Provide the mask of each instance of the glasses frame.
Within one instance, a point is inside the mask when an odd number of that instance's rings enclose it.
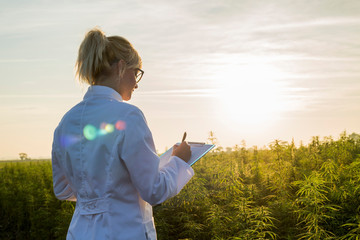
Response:
[[[137,79],[138,78],[140,79],[136,80],[136,85],[137,84],[139,83],[142,78],[144,74],[144,71],[143,70],[139,68],[135,68],[135,70],[139,72],[135,73],[135,78]]]

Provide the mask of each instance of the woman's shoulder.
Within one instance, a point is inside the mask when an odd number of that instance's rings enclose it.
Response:
[[[84,101],[82,101],[74,106],[66,112],[59,123],[58,127],[76,122],[84,121],[84,118],[91,118],[94,121],[99,118],[103,120],[105,119],[110,122],[115,119],[120,120],[127,121],[140,122],[146,121],[145,117],[143,113],[140,108],[136,106],[129,103],[123,102],[113,101],[109,101],[104,104],[97,105],[96,109],[93,109],[93,106],[89,105]],[[91,108],[91,114],[86,114]],[[84,117],[84,113],[86,116]]]
[[[139,107],[136,106],[126,102],[125,102],[112,101],[108,103],[109,110],[110,109],[114,110],[114,112],[129,113],[142,113],[142,112]]]
[[[125,115],[132,116],[138,116],[142,118],[144,118],[144,115],[141,109],[138,107],[129,103],[127,103],[123,102],[123,104],[125,104],[127,110],[127,114]]]
[[[69,109],[63,116],[60,121],[60,124],[65,121],[69,118],[74,116],[78,114],[75,113],[79,112],[80,109],[84,102],[82,101],[80,102],[74,106]]]
[[[104,111],[104,115],[105,115],[110,118],[123,119],[127,119],[130,121],[136,121],[141,120],[141,121],[145,120],[145,117],[141,109],[138,107],[129,103],[125,102],[111,101],[106,104],[106,107],[104,106],[107,109],[103,109]]]

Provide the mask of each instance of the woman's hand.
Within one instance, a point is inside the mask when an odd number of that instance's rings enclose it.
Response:
[[[172,156],[176,156],[180,158],[186,162],[188,162],[190,160],[191,154],[190,146],[186,143],[188,142],[182,141],[180,145],[174,145],[173,148]]]

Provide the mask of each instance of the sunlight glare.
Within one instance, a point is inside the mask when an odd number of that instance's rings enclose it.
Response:
[[[255,124],[259,124],[270,121],[273,121],[279,118],[280,114],[288,108],[284,94],[286,94],[286,88],[282,80],[283,80],[286,75],[272,65],[263,63],[251,63],[248,64],[226,67],[221,73],[218,79],[222,81],[217,83],[218,93],[218,103],[220,108],[223,109],[223,116],[239,123]]]

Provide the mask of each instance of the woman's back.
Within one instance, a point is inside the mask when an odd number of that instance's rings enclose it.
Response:
[[[75,106],[65,115],[57,128],[55,142],[58,147],[58,152],[62,160],[71,184],[78,194],[80,198],[87,199],[91,199],[103,197],[113,188],[112,184],[122,180],[118,178],[128,175],[117,156],[119,150],[116,145],[124,135],[123,132],[126,124],[125,115],[135,107],[122,102],[116,101],[108,96],[97,93],[97,95],[91,94],[87,94],[82,102]],[[111,90],[101,86],[96,86],[96,88],[105,88],[105,90]]]
[[[156,153],[151,132],[141,111],[136,107],[121,101],[129,100],[144,72],[140,69],[141,65],[141,60],[137,53],[126,39],[117,36],[107,37],[100,31],[95,29],[87,34],[79,50],[78,64],[78,73],[81,79],[90,84],[84,100],[72,108],[62,119],[55,131],[52,153],[53,181],[55,196],[61,200],[77,201],[76,206],[68,232],[67,239],[156,239],[156,235],[152,212],[152,205],[158,204],[177,194],[191,178],[194,173],[191,167],[178,156],[186,156],[182,159],[190,159],[190,148],[186,143],[182,143],[166,165],[159,169],[159,158]]]

